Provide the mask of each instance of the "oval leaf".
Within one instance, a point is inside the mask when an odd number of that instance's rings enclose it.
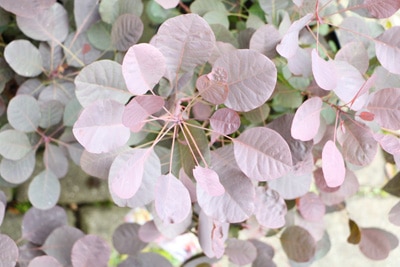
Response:
[[[34,170],[36,161],[35,151],[33,150],[19,160],[11,160],[4,158],[1,160],[0,167],[0,174],[3,179],[11,183],[16,184],[20,184],[26,181],[32,174]]]
[[[325,205],[321,200],[318,195],[312,192],[310,192],[299,198],[297,202],[297,206],[298,210],[304,219],[311,221],[318,221],[322,220],[326,210]]]
[[[196,167],[193,171],[193,175],[196,180],[198,186],[199,186],[206,192],[210,195],[213,196],[219,196],[225,193],[225,189],[224,188],[220,182],[218,174],[214,171],[213,170],[208,168],[204,168],[200,166],[196,166]]]
[[[77,241],[72,248],[71,256],[73,267],[81,267],[94,266],[103,267],[108,266],[108,261],[110,257],[111,251],[108,245],[104,240],[97,236],[93,235],[86,235]]]
[[[393,224],[400,226],[400,202],[399,202],[394,206],[392,207],[389,213],[389,221]]]
[[[163,54],[155,47],[149,44],[138,44],[129,48],[122,62],[122,73],[129,91],[135,95],[141,95],[152,89],[160,80],[164,74],[166,69],[166,61]]]
[[[85,107],[100,99],[111,99],[121,103],[121,104],[125,104],[132,96],[127,89],[123,78],[121,65],[113,61],[107,60],[100,60],[89,65],[80,71],[79,75],[75,78],[76,92],[76,96],[83,107]]]
[[[39,51],[33,44],[26,40],[14,40],[5,47],[4,53],[4,57],[7,62],[14,71],[20,75],[26,77],[34,77],[40,74],[43,70],[42,63],[42,58]]]
[[[288,226],[282,234],[280,238],[283,249],[289,258],[289,259],[293,260],[297,262],[307,262],[313,258],[316,250],[316,243],[314,239],[307,230],[301,227],[297,226]]]
[[[155,208],[161,220],[170,223],[181,223],[186,218],[187,218],[191,211],[191,201],[190,197],[189,192],[180,180],[173,175],[174,174],[169,173],[169,174],[160,176],[157,181],[155,188]]]
[[[359,244],[359,247],[362,253],[367,257],[373,260],[382,260],[388,258],[389,252],[393,249],[391,243],[391,239],[390,241],[391,234],[384,230],[376,228],[361,228],[361,240]]]
[[[11,99],[9,103],[7,111],[7,116],[8,120],[12,127],[13,127],[17,130],[24,132],[32,132],[36,130],[39,126],[41,118],[40,108],[38,102],[34,97],[27,95],[18,95]]]
[[[56,177],[61,178],[65,176],[67,174],[69,165],[68,159],[64,152],[61,148],[57,146],[52,144],[48,144],[45,149],[43,160],[45,165]]]
[[[39,12],[42,10],[50,8],[56,1],[57,0],[35,0],[31,1],[17,0],[13,1],[5,0],[0,0],[0,6],[4,9],[16,15],[26,17],[30,17],[34,16]]]
[[[30,262],[29,263],[28,267],[40,267],[44,266],[49,267],[62,267],[62,265],[54,258],[50,256],[44,255],[45,256],[40,256],[35,258]]]
[[[129,129],[122,124],[122,118],[125,106],[113,100],[99,100],[83,110],[79,118],[74,125],[73,130],[74,135],[81,145],[85,147],[85,149],[92,153],[96,153],[109,152],[124,145],[128,141],[130,134]]]
[[[249,47],[251,49],[256,50],[270,58],[274,58],[277,54],[276,49],[276,47],[281,40],[281,36],[279,32],[273,25],[267,24],[266,24],[255,31],[250,40]]]
[[[203,75],[199,76],[196,82],[196,87],[201,95],[203,99],[213,104],[218,105],[224,103],[228,95],[228,87],[225,80],[224,82],[213,81],[209,79],[208,75],[204,74],[206,75]]]
[[[255,246],[250,242],[249,241],[241,240],[233,238],[231,238],[227,240],[227,244],[225,249],[225,253],[229,258],[230,262],[231,262],[240,266],[252,263],[256,258],[257,256],[257,250]]]
[[[30,183],[28,191],[28,195],[29,199],[33,206],[39,209],[46,210],[51,208],[55,206],[59,198],[61,189],[59,180],[52,172],[48,170],[49,171],[44,171],[39,174],[33,178],[32,182]]]
[[[229,91],[226,101],[224,102],[227,107],[237,111],[249,111],[258,107],[265,103],[270,97],[274,91],[277,77],[277,71],[275,65],[270,59],[258,52],[253,50],[236,50],[224,54],[219,58],[216,61],[213,66],[213,71],[217,68],[225,70],[227,74],[227,83]]]
[[[19,254],[19,251],[17,246],[15,242],[8,236],[4,234],[0,234],[0,262],[1,262],[3,266],[15,266],[17,262]]]
[[[179,0],[155,0],[155,2],[162,6],[165,9],[170,9],[175,7],[179,4]]]
[[[342,185],[344,180],[346,171],[342,155],[338,149],[333,141],[330,140],[326,142],[323,148],[322,155],[322,168],[324,176],[326,183],[329,187],[336,187]]]
[[[400,88],[386,88],[378,91],[371,95],[371,98],[368,104],[367,109],[373,113],[375,117],[375,121],[382,127],[393,130],[397,130],[400,129]]]
[[[100,20],[99,7],[99,2],[96,0],[83,1],[75,0],[74,3],[74,15],[76,27],[78,30],[78,32],[84,32],[94,23],[99,20]]]
[[[264,188],[258,187],[256,190],[255,209],[254,213],[259,224],[267,228],[279,228],[284,226],[286,221],[285,216],[287,212],[287,207],[285,202],[283,198],[276,191],[269,188]]]
[[[228,135],[238,130],[241,124],[239,115],[235,111],[228,108],[222,108],[214,112],[210,119],[210,124],[213,129],[217,132],[224,135]]]
[[[124,14],[119,16],[113,24],[111,34],[111,39],[114,46],[117,50],[122,51],[126,51],[139,40],[143,32],[144,27],[142,22],[140,18],[134,15],[130,14]]]
[[[162,97],[154,95],[144,95],[142,96],[138,96],[134,98],[125,106],[122,118],[122,123],[127,127],[133,132],[140,132],[145,124],[146,124],[146,120],[151,114],[155,113],[161,109],[164,105],[164,100]]]
[[[30,142],[26,134],[22,132],[10,129],[0,132],[0,154],[5,158],[11,160],[19,160],[25,157],[32,149]]]
[[[382,66],[391,72],[396,74],[400,74],[400,67],[397,63],[400,59],[400,26],[396,26],[384,31],[375,41],[376,53],[377,57]]]
[[[397,12],[400,8],[400,2],[396,0],[382,0],[376,1],[378,0],[364,0],[364,4],[368,11],[373,17],[381,19],[390,17]]]
[[[261,181],[266,181],[278,178],[282,176],[286,173],[291,170],[292,164],[292,159],[289,147],[285,140],[275,131],[267,128],[257,127],[246,130],[238,138],[234,139],[234,153],[236,161],[241,170],[249,177]]]
[[[320,114],[323,103],[321,97],[312,97],[304,102],[297,110],[293,119],[291,130],[292,137],[299,140],[304,141],[308,141],[314,138],[318,132],[320,124]]]
[[[135,223],[123,223],[117,227],[113,234],[112,238],[112,242],[114,247],[120,254],[137,255],[142,249],[146,247],[147,243],[140,240],[139,235],[139,231],[140,225]]]

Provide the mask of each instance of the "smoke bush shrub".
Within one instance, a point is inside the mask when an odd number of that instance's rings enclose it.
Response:
[[[143,225],[123,223],[114,233],[113,244],[118,253],[130,255],[120,266],[168,266],[167,261],[157,254],[141,253],[146,244],[161,235],[172,238],[188,232],[196,233],[204,256],[189,258],[182,266],[216,262],[225,255],[235,265],[274,266],[272,248],[261,239],[272,228],[291,263],[311,263],[325,255],[330,247],[329,237],[324,228],[324,216],[329,210],[344,209],[342,203],[359,191],[359,185],[354,170],[370,165],[379,149],[383,149],[400,166],[400,143],[396,131],[400,129],[400,64],[400,28],[380,21],[394,15],[400,7],[397,0],[351,0],[346,3],[325,0],[281,1],[262,0],[256,1],[148,1],[145,16],[142,1],[74,1],[73,9],[68,9],[72,1],[36,1],[30,8],[36,12],[26,12],[20,1],[0,0],[0,7],[16,15],[17,26],[26,37],[6,44],[1,65],[7,81],[14,77],[18,94],[2,101],[7,110],[7,122],[0,131],[1,177],[12,185],[23,183],[32,175],[37,150],[44,149],[44,170],[30,181],[29,198],[34,207],[24,217],[23,237],[36,252],[25,255],[8,236],[0,235],[1,242],[6,248],[0,258],[14,266],[18,259],[20,265],[84,266],[85,261],[94,266],[106,266],[110,252],[109,246],[94,235],[85,235],[78,229],[66,226],[62,208],[56,205],[60,190],[58,179],[64,177],[68,169],[67,154],[89,174],[107,180],[111,196],[117,206],[144,207],[152,214],[152,220]],[[373,260],[384,260],[398,244],[397,237],[384,229],[363,227],[349,218],[350,235],[347,241],[358,246],[364,255]],[[382,188],[387,192],[399,197],[397,175]],[[156,32],[144,41],[147,25],[141,18],[160,24]],[[399,226],[398,203],[389,214],[389,220]],[[240,232],[251,228],[259,235],[240,240]],[[68,237],[61,252],[53,248]],[[43,219],[49,223],[44,230],[36,227]],[[3,219],[6,201],[1,198],[0,211]],[[69,25],[69,13],[75,21]]]

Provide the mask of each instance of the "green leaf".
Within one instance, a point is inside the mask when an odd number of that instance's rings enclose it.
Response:
[[[262,122],[266,120],[270,112],[270,108],[268,104],[266,103],[261,106],[257,108],[247,112],[243,113],[244,117],[248,120],[253,123],[258,123]]]
[[[15,40],[7,45],[4,51],[4,57],[7,62],[14,71],[20,75],[26,77],[34,77],[38,75],[42,72],[42,59],[39,51],[33,44],[26,40]]]
[[[388,193],[397,197],[400,197],[400,172],[398,172],[393,178],[389,180],[389,182],[381,189],[384,191]]]
[[[96,48],[100,50],[107,51],[112,49],[111,34],[111,26],[103,21],[99,21],[91,26],[87,32],[87,35],[90,43]]]

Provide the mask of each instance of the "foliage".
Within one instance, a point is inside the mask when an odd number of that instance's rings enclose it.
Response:
[[[400,64],[400,26],[384,27],[380,21],[391,16],[400,9],[399,0],[351,0],[344,4],[340,1],[322,0],[195,1],[155,0],[148,1],[132,0],[73,1],[37,0],[25,7],[21,0],[0,0],[0,27],[3,46],[0,72],[4,121],[0,133],[0,172],[2,185],[16,186],[25,182],[32,176],[38,153],[43,153],[43,170],[30,181],[28,195],[33,206],[24,216],[22,237],[27,243],[19,248],[7,235],[0,235],[0,259],[10,266],[42,266],[106,266],[112,249],[97,236],[85,234],[78,229],[66,225],[65,211],[56,205],[61,191],[59,180],[66,175],[71,160],[89,174],[107,180],[113,201],[119,206],[146,207],[152,215],[152,220],[143,225],[128,223],[119,226],[113,236],[113,244],[118,253],[130,256],[118,266],[170,266],[169,262],[158,254],[140,252],[159,236],[173,238],[190,231],[196,233],[204,256],[187,259],[182,266],[195,266],[216,261],[225,255],[235,265],[274,266],[272,246],[260,241],[267,229],[274,229],[288,258],[293,262],[310,264],[326,254],[330,247],[329,237],[322,227],[327,210],[344,202],[358,191],[359,183],[353,171],[369,165],[380,148],[392,155],[400,168],[400,142],[396,131],[400,129]],[[374,260],[385,259],[398,244],[397,237],[383,229],[359,226],[349,218],[350,232],[348,242],[358,246],[365,256]],[[239,239],[239,232],[250,226],[260,230],[257,239]],[[397,175],[382,189],[399,197]],[[399,203],[388,216],[392,223],[400,225]],[[3,219],[7,203],[0,194],[0,223]],[[17,87],[16,93],[9,92],[10,85]],[[294,199],[295,206],[288,205]]]

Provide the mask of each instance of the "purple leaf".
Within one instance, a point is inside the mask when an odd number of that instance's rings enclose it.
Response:
[[[165,57],[167,69],[166,78],[171,82],[177,80],[177,76],[180,71],[187,72],[192,72],[196,66],[206,63],[210,56],[213,50],[215,42],[215,37],[213,32],[207,22],[197,14],[185,14],[166,20],[160,27],[156,35],[152,39],[150,43],[159,49]]]
[[[320,123],[320,114],[323,102],[321,98],[317,97],[312,97],[307,100],[299,107],[294,116],[292,125],[291,129],[291,133],[293,138],[298,139],[302,141],[308,141],[314,138],[318,132],[319,127]]]
[[[369,12],[373,17],[381,19],[390,17],[400,9],[400,2],[396,0],[364,0],[364,4]]]
[[[325,90],[332,90],[337,86],[337,82],[336,78],[337,76],[333,61],[326,61],[319,56],[317,50],[313,48],[312,55],[312,70],[314,78],[319,87]]]
[[[277,71],[275,65],[270,59],[258,52],[253,50],[247,50],[243,49],[223,54],[213,65],[213,70],[218,68],[223,69],[227,72],[228,96],[225,102],[224,102],[226,106],[237,111],[249,111],[262,105],[268,100],[274,91],[277,77]]]
[[[273,25],[267,24],[266,24],[255,31],[250,40],[249,48],[257,51],[261,53],[270,58],[274,58],[277,54],[276,49],[276,47],[281,40],[281,37],[279,32]]]
[[[205,255],[210,258],[221,258],[224,252],[225,247],[224,243],[228,236],[229,224],[227,223],[223,223],[216,221],[209,217],[203,212],[200,212],[199,217],[198,236],[200,245]]]
[[[272,257],[273,259],[275,253],[273,247],[267,244],[256,239],[251,239],[250,242],[256,247],[257,251],[257,257],[254,262],[253,260],[252,267],[276,267],[276,264],[273,262]]]
[[[140,240],[139,235],[139,231],[140,225],[135,223],[123,223],[117,227],[113,234],[112,238],[112,242],[115,248],[120,254],[137,255],[142,249],[146,247],[147,243]]]
[[[159,177],[155,186],[155,208],[161,220],[170,223],[180,223],[186,218],[187,218],[191,211],[191,201],[190,196],[188,191],[181,181],[172,174],[170,173],[166,175],[162,175]]]
[[[359,42],[355,41],[346,44],[338,51],[335,57],[335,60],[338,60],[345,61],[349,63],[358,69],[361,74],[365,73],[368,69],[369,64],[369,60],[368,53],[364,46],[362,42]]]
[[[312,192],[310,192],[299,198],[297,204],[298,202],[297,208],[300,213],[304,219],[312,221],[318,221],[322,220],[324,215],[325,215],[325,205],[321,200],[318,195]]]
[[[170,9],[175,7],[179,4],[179,0],[155,0],[155,2],[162,6],[165,9]]]
[[[121,65],[113,61],[107,60],[99,60],[87,66],[79,72],[78,76],[75,78],[76,90],[76,96],[82,106],[85,107],[100,99],[109,100],[114,100],[124,105],[129,100],[132,95],[127,89],[123,78]]]
[[[32,146],[26,134],[22,132],[11,129],[0,132],[0,154],[5,158],[11,160],[19,160],[25,157],[32,150]]]
[[[393,224],[397,226],[400,226],[400,202],[397,203],[397,204],[392,207],[389,213],[389,221]]]
[[[228,135],[238,130],[241,124],[239,115],[235,111],[228,108],[223,108],[215,111],[213,115],[211,116],[210,120],[210,124],[213,129],[217,132],[224,135]]]
[[[312,14],[306,14],[305,16],[298,20],[294,22],[293,23],[283,37],[281,43],[277,45],[276,49],[280,55],[286,58],[290,58],[295,55],[299,47],[298,42],[299,44],[299,32],[310,22],[314,15]]]
[[[71,251],[73,246],[76,241],[84,236],[84,233],[80,230],[76,228],[69,226],[65,225],[54,229],[48,237],[42,247],[42,250],[46,252],[46,254],[55,258],[60,263],[64,266],[68,266],[71,265]]]
[[[146,120],[151,114],[155,113],[161,109],[164,105],[164,100],[162,97],[154,95],[144,95],[142,96],[138,96],[134,98],[125,106],[122,118],[122,123],[127,127],[133,132],[137,132],[141,131],[146,122]]]
[[[254,213],[256,217],[259,224],[267,228],[279,228],[285,226],[285,216],[287,212],[287,207],[285,202],[281,196],[276,191],[269,188],[263,188],[259,187],[256,189],[255,208]]]
[[[190,210],[190,214],[183,221],[179,223],[170,223],[167,221],[162,221],[159,217],[154,208],[152,214],[154,218],[154,222],[156,226],[158,231],[160,232],[162,236],[167,238],[171,240],[184,233],[188,231],[192,224],[192,210]]]
[[[382,149],[389,153],[394,155],[396,154],[400,154],[400,139],[397,137],[393,135],[389,134],[374,133],[373,136],[374,139],[381,145]]]
[[[33,206],[39,209],[47,210],[55,206],[58,200],[60,195],[61,189],[60,183],[57,177],[49,170],[45,170],[37,175],[33,179],[29,185],[28,191],[28,195],[29,199]]]
[[[348,170],[346,170],[346,175],[343,184],[336,190],[332,192],[323,192],[325,191],[320,192],[320,196],[322,200],[325,204],[329,206],[336,205],[342,202],[357,193],[359,188],[359,183],[354,173]]]
[[[287,255],[289,259],[293,260],[297,262],[306,262],[310,260],[314,256],[316,249],[316,243],[314,239],[307,230],[301,227],[297,226],[288,226],[282,234],[280,238],[283,249]]]
[[[74,267],[84,267],[91,266],[106,267],[111,254],[111,250],[108,245],[104,240],[97,236],[93,235],[86,235],[78,240],[73,246],[71,255],[72,263]]]
[[[149,221],[147,221],[147,222],[140,226],[138,233],[139,238],[144,242],[151,243],[149,242],[153,242],[160,237],[161,237],[161,233],[158,230],[153,220]]]
[[[122,71],[128,90],[135,95],[141,95],[152,89],[160,80],[164,74],[166,69],[166,61],[163,54],[155,47],[149,44],[142,44],[134,45],[130,47],[125,56],[122,63]]]
[[[397,247],[398,241],[396,237],[392,234],[384,230],[376,228],[361,228],[361,240],[359,244],[359,247],[362,253],[367,257],[373,260],[383,260],[387,258],[391,250]],[[395,239],[395,244],[392,244],[392,239]]]
[[[234,139],[234,152],[236,161],[241,170],[249,177],[261,181],[266,181],[278,178],[284,175],[291,170],[292,164],[292,159],[289,147],[285,140],[275,131],[267,128],[257,127],[246,130],[238,138]]]
[[[0,261],[3,266],[15,266],[17,262],[19,254],[19,251],[17,246],[15,242],[8,236],[4,234],[0,234]]]
[[[42,245],[53,230],[59,227],[67,224],[67,215],[64,209],[60,207],[56,206],[48,210],[41,210],[33,207],[26,212],[23,218],[22,225],[22,237],[27,240],[38,245]]]
[[[196,87],[198,90],[203,99],[213,104],[218,105],[224,103],[228,95],[228,87],[226,83],[226,81],[216,81],[210,80],[208,75],[204,74],[206,75],[203,75],[199,76],[196,82]],[[226,73],[224,69],[219,69],[217,70],[222,71]]]
[[[113,45],[117,50],[122,51],[127,51],[132,45],[136,44],[142,35],[144,26],[140,18],[134,15],[130,14],[124,14],[120,15],[112,25],[111,38]]]
[[[221,222],[229,222],[234,223],[243,221],[250,217],[254,211],[254,204],[255,190],[250,180],[238,168],[233,157],[233,146],[225,146],[213,152],[212,157],[212,162],[215,163],[213,167],[214,171],[219,175],[220,182],[225,189],[225,194],[218,196],[212,196],[203,190],[201,186],[196,186],[198,203],[205,213],[212,218]]]
[[[191,200],[192,203],[197,202],[196,190],[196,186],[195,184],[189,176],[184,172],[183,168],[181,168],[179,172],[179,177],[180,181],[184,184],[184,186],[188,189]]]
[[[160,163],[152,148],[147,149],[133,149],[117,156],[111,166],[109,176],[109,183],[110,189],[118,198],[127,199],[131,198],[135,195],[142,183],[143,178],[147,176],[149,169],[155,169],[154,171],[158,173],[160,172]]]
[[[225,255],[229,256],[229,261],[240,266],[252,263],[256,258],[257,256],[257,250],[256,248],[251,242],[234,238],[231,238],[227,240],[227,244],[225,250]]]
[[[32,17],[36,15],[37,13],[49,8],[57,1],[55,0],[35,0],[31,1],[17,0],[9,1],[11,0],[0,0],[0,6],[4,9],[19,16],[28,17]]]
[[[344,180],[346,171],[342,155],[337,147],[333,141],[330,140],[326,142],[323,148],[322,155],[322,168],[324,176],[326,183],[329,187],[336,187],[342,185]]]
[[[60,264],[55,258],[50,256],[44,255],[45,256],[40,256],[35,258],[29,263],[28,267],[40,267],[44,266],[49,267],[60,267],[64,266]]]
[[[224,188],[220,182],[218,174],[213,170],[209,168],[205,168],[197,165],[193,171],[193,175],[197,183],[197,185],[201,187],[205,192],[211,196],[215,196],[215,197],[223,195],[225,193],[225,189]]]
[[[67,12],[63,6],[57,2],[48,9],[43,9],[37,12],[32,12],[30,17],[17,16],[16,20],[19,28],[24,34],[31,38],[35,40],[44,41],[51,41],[55,43],[60,43],[67,39],[68,31],[69,31],[68,16]]]
[[[44,164],[45,167],[53,173],[56,177],[61,178],[65,176],[67,174],[69,165],[68,159],[65,154],[61,148],[57,146],[52,144],[48,144],[45,149],[43,160]]]
[[[98,153],[109,152],[124,145],[128,141],[130,134],[129,128],[125,127],[122,122],[122,118],[125,106],[113,100],[99,100],[84,109],[79,118],[74,125],[73,131],[74,135],[81,145],[85,147],[85,149],[92,153]]]
[[[397,130],[400,129],[400,88],[386,88],[378,91],[372,94],[369,102],[366,108],[375,115],[375,121],[382,127],[393,130]]]
[[[375,43],[376,51],[376,55],[378,59],[382,66],[391,72],[396,74],[400,74],[400,68],[397,63],[400,59],[400,50],[399,52],[400,44],[400,26],[395,26],[383,32],[380,36],[376,38]],[[398,3],[397,1],[393,1]]]
[[[314,174],[315,184],[320,192],[325,192],[329,193],[337,191],[340,187],[341,186],[335,187],[329,187],[326,183],[323,173],[322,168],[318,168],[312,173]],[[345,180],[346,182],[346,177]],[[345,182],[342,184],[343,185]]]
[[[74,15],[76,27],[78,32],[84,32],[88,29],[96,22],[102,18],[100,18],[99,9],[99,2],[96,0],[84,1],[74,0]]]
[[[8,44],[4,50],[4,58],[11,68],[18,74],[25,77],[34,77],[39,75],[42,71],[42,59],[39,50],[30,42],[26,40],[14,40]]]

